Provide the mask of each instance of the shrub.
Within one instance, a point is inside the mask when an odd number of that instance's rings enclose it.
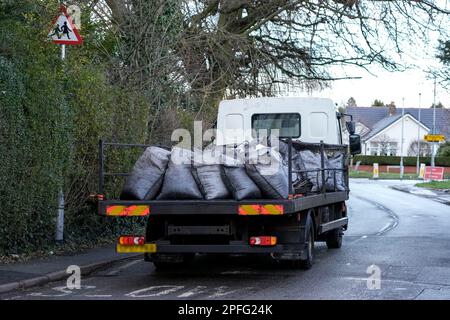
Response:
[[[372,156],[358,155],[354,157],[353,162],[361,161],[361,165],[372,165],[373,163],[377,163],[380,165],[399,165],[400,161],[400,157],[396,156]],[[450,157],[435,157],[435,166],[450,166]],[[417,161],[417,157],[403,157],[403,162],[405,166],[416,166]],[[420,157],[420,162],[430,166],[431,163],[431,157]]]

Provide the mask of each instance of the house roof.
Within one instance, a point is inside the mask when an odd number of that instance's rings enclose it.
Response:
[[[363,136],[363,140],[366,141],[377,135],[379,133],[394,123],[398,120],[402,118],[402,114],[395,114],[395,115],[388,117],[386,117],[382,119],[375,124],[373,126],[371,130],[367,134]],[[417,122],[418,120],[410,114],[405,112],[404,116],[409,116],[413,117]],[[426,127],[426,125],[422,122],[420,123]]]
[[[379,133],[381,131],[395,122],[399,119],[401,118],[401,114],[397,114],[392,116],[383,118],[373,125],[371,129],[367,134],[363,136],[363,140],[368,140]]]
[[[367,140],[369,135],[373,136],[377,130],[377,133],[394,122],[401,117],[402,108],[397,108],[395,114],[391,116],[389,114],[389,107],[347,107],[346,113],[351,114],[356,122],[361,122],[367,126],[368,126],[371,131],[363,138]],[[450,137],[450,109],[436,108],[436,133],[440,134],[444,134],[448,140]],[[433,108],[422,108],[420,111],[420,122],[432,130],[433,126]],[[405,114],[409,114],[417,120],[419,119],[419,108],[404,108]]]

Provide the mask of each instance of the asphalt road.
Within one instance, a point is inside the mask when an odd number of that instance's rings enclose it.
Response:
[[[315,254],[315,265],[308,271],[294,270],[272,263],[264,257],[225,256],[199,256],[190,268],[177,271],[156,271],[152,264],[139,259],[115,265],[107,270],[103,270],[81,280],[81,289],[68,290],[65,282],[57,282],[23,291],[10,292],[0,298],[7,299],[450,299],[450,206],[428,199],[390,189],[388,184],[399,182],[358,180],[352,180],[351,185],[349,228],[344,237],[344,243],[341,249],[327,250],[325,243],[316,243]]]

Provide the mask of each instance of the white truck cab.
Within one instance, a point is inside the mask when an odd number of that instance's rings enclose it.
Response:
[[[342,144],[342,136],[340,123],[335,105],[331,99],[302,97],[271,97],[267,98],[260,98],[225,100],[220,103],[218,112],[216,145],[237,144],[255,139],[260,130],[277,130],[280,138],[289,137],[303,142],[316,143],[323,142],[329,144]]]

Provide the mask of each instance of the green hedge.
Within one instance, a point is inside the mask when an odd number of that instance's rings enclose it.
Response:
[[[357,161],[361,161],[361,165],[372,165],[373,163],[377,163],[380,165],[399,165],[400,161],[400,156],[370,156],[358,155],[354,157],[353,163],[356,163]],[[436,166],[441,166],[450,167],[450,157],[436,157],[435,162]],[[404,157],[403,160],[405,166],[416,166],[417,161],[417,157]],[[431,157],[420,157],[420,163],[424,163],[427,165],[431,165]]]
[[[108,58],[98,54],[98,50],[92,44],[102,39],[93,39],[95,27],[87,22],[83,24],[83,35],[87,43],[80,47],[67,46],[66,63],[61,63],[58,46],[46,40],[47,26],[58,7],[58,0],[42,2],[19,0],[6,3],[0,1],[0,214],[0,255],[18,254],[51,248],[54,242],[58,192],[62,187],[66,199],[64,236],[67,244],[76,247],[81,244],[112,238],[115,234],[129,232],[142,224],[142,220],[105,219],[95,215],[95,206],[90,206],[87,200],[90,193],[97,191],[98,139],[144,143],[146,138],[149,105],[140,93],[111,83],[108,71]],[[107,169],[129,171],[141,149],[133,153],[129,149],[126,153],[108,152]],[[116,182],[109,178],[107,185],[111,191],[117,194],[123,181]],[[35,30],[41,30],[41,34],[36,34]]]

